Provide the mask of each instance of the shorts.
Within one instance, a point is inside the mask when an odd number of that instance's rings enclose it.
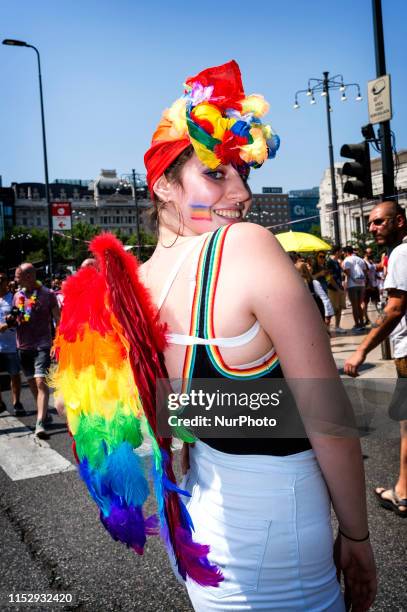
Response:
[[[343,290],[336,290],[328,289],[328,296],[332,304],[333,308],[335,312],[342,310],[346,308],[346,304],[345,293]]]
[[[50,352],[50,348],[44,348],[46,349],[26,350],[18,350],[22,370],[27,379],[33,378],[46,377],[51,363]]]
[[[353,287],[348,287],[348,295],[350,300],[352,301],[352,299],[357,299],[361,300],[364,296],[365,288],[365,286],[355,286]]]
[[[20,361],[17,352],[6,353],[0,352],[0,371],[6,371],[10,376],[14,376],[20,373]]]
[[[389,415],[391,419],[398,421],[407,420],[407,357],[395,358],[394,360],[398,376],[396,385],[389,407]]]
[[[367,287],[366,290],[364,299],[366,303],[369,303],[369,301],[376,302],[380,301],[380,296],[378,287]]]

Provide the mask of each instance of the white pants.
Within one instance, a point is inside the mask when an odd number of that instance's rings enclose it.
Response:
[[[194,540],[210,546],[209,560],[219,567],[225,579],[218,587],[201,587],[188,578],[186,584],[193,607],[197,612],[251,610],[344,612],[344,605],[333,562],[333,539],[330,518],[330,499],[318,464],[312,450],[285,457],[258,455],[233,455],[217,451],[199,440],[190,451],[190,468],[183,485],[192,495],[187,504],[195,529]]]

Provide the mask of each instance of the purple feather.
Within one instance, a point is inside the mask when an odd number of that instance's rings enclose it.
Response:
[[[112,537],[117,541],[121,541],[134,550],[139,554],[143,554],[143,548],[146,541],[146,535],[155,535],[157,532],[157,522],[156,517],[152,516],[145,520],[140,508],[132,506],[127,508],[113,506],[109,516],[104,516],[100,513],[100,519],[103,524]]]
[[[179,573],[186,580],[186,574],[194,581],[203,586],[208,586],[217,587],[224,578],[219,569],[208,561],[207,556],[209,549],[209,545],[203,545],[193,541],[189,531],[181,527],[176,527],[175,532],[175,537],[177,544],[177,562]],[[182,567],[179,560],[182,559]]]

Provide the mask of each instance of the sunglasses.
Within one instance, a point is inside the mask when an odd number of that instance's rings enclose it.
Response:
[[[386,220],[390,220],[395,218],[393,217],[387,217],[385,218],[377,218],[370,221],[368,221],[368,226],[372,225],[373,224],[375,226],[381,226]]]

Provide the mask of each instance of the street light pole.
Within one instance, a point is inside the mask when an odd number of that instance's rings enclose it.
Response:
[[[385,121],[380,124],[380,133],[383,181],[383,198],[394,196],[395,192],[394,177],[394,166],[392,149],[390,121]],[[386,74],[386,69],[383,26],[381,0],[372,0],[374,34],[375,44],[376,74],[377,78]]]
[[[136,225],[137,247],[137,254],[139,261],[141,256],[140,231],[139,212],[137,193],[137,190],[136,173],[135,169],[132,169],[132,176],[134,192],[134,200],[136,211]]]
[[[331,119],[330,114],[331,112],[329,90],[329,80],[328,78],[329,72],[326,71],[322,73],[324,74],[323,85],[325,94],[328,132],[328,142],[330,166],[332,197],[332,204],[333,218],[335,242],[336,245],[340,245],[339,217],[336,185],[335,172],[333,148],[332,138]]]
[[[49,270],[49,275],[52,280],[53,270],[53,236],[52,219],[50,198],[48,170],[45,124],[44,109],[42,83],[40,55],[38,49],[34,46],[23,41],[11,39],[5,39],[2,41],[4,45],[25,47],[33,49],[37,56],[40,97],[41,117],[42,132],[43,152],[44,164],[45,186],[45,196],[47,209],[48,231]]]
[[[328,132],[328,142],[330,166],[332,197],[332,206],[334,233],[334,238],[336,245],[340,244],[339,214],[335,172],[331,122],[330,114],[332,110],[330,103],[330,89],[338,89],[342,92],[341,101],[347,101],[345,90],[350,87],[357,87],[357,94],[356,101],[363,100],[360,91],[360,87],[358,83],[344,83],[343,76],[339,74],[329,78],[329,71],[323,73],[323,79],[310,78],[308,81],[308,89],[296,91],[295,98],[294,109],[299,109],[298,95],[304,93],[311,98],[310,103],[314,105],[316,102],[314,94],[318,91],[324,98],[325,96]]]

